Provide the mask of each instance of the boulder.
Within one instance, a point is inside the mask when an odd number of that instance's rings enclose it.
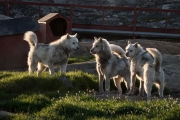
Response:
[[[163,65],[163,69],[165,74],[165,85],[170,89],[174,91],[180,90],[180,63],[178,64],[172,64],[164,66]]]

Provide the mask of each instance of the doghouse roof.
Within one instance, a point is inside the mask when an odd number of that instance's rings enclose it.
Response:
[[[35,31],[40,30],[40,26],[37,20],[33,18],[29,17],[25,18],[19,18],[4,20],[0,20],[0,36],[12,35],[17,34],[23,34],[27,31]]]
[[[49,13],[49,14],[45,16],[38,20],[40,22],[45,22],[59,14],[60,13]]]

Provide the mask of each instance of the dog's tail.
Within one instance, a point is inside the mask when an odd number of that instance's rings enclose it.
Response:
[[[27,31],[24,35],[24,38],[23,39],[29,43],[30,47],[32,47],[36,46],[38,41],[37,37],[35,33],[31,31]]]
[[[155,69],[160,72],[160,70],[162,62],[162,56],[160,52],[155,48],[146,48],[147,51],[152,55],[155,60],[154,61]]]
[[[114,44],[109,44],[110,47],[112,51],[117,53],[122,57],[126,56],[125,55],[125,51],[119,46]]]

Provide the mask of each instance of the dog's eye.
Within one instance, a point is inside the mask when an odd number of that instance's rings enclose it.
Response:
[[[131,53],[133,50],[130,50]]]
[[[75,42],[72,43],[75,44]]]
[[[99,46],[94,46],[97,47]]]

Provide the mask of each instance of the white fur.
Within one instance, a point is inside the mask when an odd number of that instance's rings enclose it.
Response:
[[[30,50],[28,55],[28,59],[29,73],[32,74],[36,69],[37,67],[37,75],[38,75],[44,70],[45,70],[47,66],[51,75],[54,74],[54,67],[59,67],[61,72],[66,73],[66,69],[69,55],[72,51],[77,51],[79,48],[77,36],[77,34],[73,35],[71,35],[67,34],[61,37],[60,39],[50,43],[51,44],[39,44],[37,43],[38,41],[37,37],[35,33],[31,31],[29,31],[24,34],[24,40],[25,40],[29,43],[30,47]]]
[[[109,44],[110,47],[112,51],[116,52],[117,53],[122,57],[126,56],[125,55],[125,51],[119,46],[114,44]]]
[[[130,90],[128,94],[133,94],[133,89],[135,85],[136,76],[140,81],[140,83],[139,92],[142,96],[144,89],[147,95],[147,100],[151,100],[151,96],[152,86],[154,82],[157,84],[159,95],[162,99],[163,95],[164,87],[164,73],[162,67],[161,69],[162,58],[161,53],[155,48],[147,48],[145,51],[143,48],[140,44],[136,43],[135,44],[131,44],[129,41],[128,44],[126,47],[126,56],[130,59],[131,63],[131,68],[130,66],[131,74],[131,85]]]
[[[96,67],[99,77],[99,92],[104,92],[103,86],[103,82],[105,79],[105,91],[109,92],[110,90],[110,79],[113,78],[115,86],[117,87],[119,93],[122,94],[122,91],[120,83],[124,80],[127,88],[128,90],[130,87],[130,67],[129,62],[125,57],[119,56],[122,55],[125,53],[123,49],[116,45],[109,45],[109,42],[105,39],[99,38],[98,40],[95,36],[95,40],[92,47],[90,51],[95,56],[96,60]],[[115,51],[112,51],[113,50]],[[114,53],[115,52],[117,53]]]

